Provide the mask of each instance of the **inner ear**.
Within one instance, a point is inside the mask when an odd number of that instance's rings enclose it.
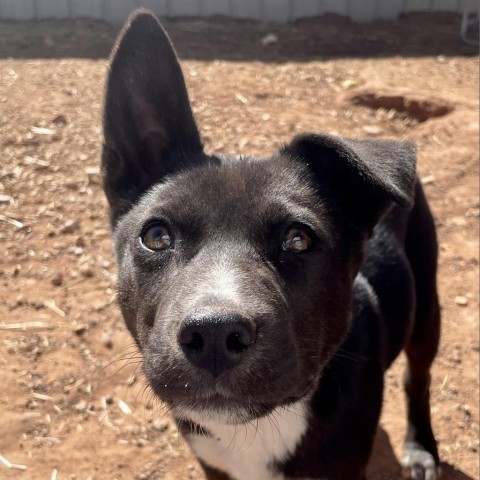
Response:
[[[118,40],[112,56],[105,94],[104,117],[104,144],[102,162],[105,192],[110,203],[111,219],[113,224],[152,186],[162,180],[165,176],[197,165],[205,160],[202,143],[193,116],[182,72],[175,52],[167,35],[153,14],[145,10],[137,10],[128,20]]]

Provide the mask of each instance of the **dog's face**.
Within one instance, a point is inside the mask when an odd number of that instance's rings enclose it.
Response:
[[[411,145],[388,142],[361,142],[316,135],[301,136],[270,158],[236,157],[213,157],[205,154],[193,119],[181,71],[173,49],[156,19],[143,11],[132,18],[122,34],[112,60],[105,102],[103,170],[105,191],[110,204],[116,254],[119,270],[119,302],[128,327],[143,354],[145,375],[156,394],[171,406],[177,417],[214,416],[235,424],[268,414],[273,408],[295,402],[313,391],[324,368],[339,347],[350,325],[352,284],[362,261],[364,241],[393,200],[408,205],[414,177],[414,155]]]
[[[146,375],[157,394],[180,410],[229,410],[232,417],[264,414],[276,405],[291,402],[305,395],[313,386],[321,369],[345,334],[348,324],[349,294],[358,263],[358,250],[340,237],[326,207],[317,196],[305,168],[281,156],[268,160],[244,159],[201,159],[206,164],[170,178],[152,188],[119,222],[115,236],[120,275],[119,298],[128,325],[143,352]]]

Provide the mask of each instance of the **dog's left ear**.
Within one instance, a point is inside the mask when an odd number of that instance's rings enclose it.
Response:
[[[152,186],[165,176],[191,166],[200,161],[203,148],[191,109],[183,76],[176,54],[168,37],[156,17],[149,10],[140,9],[133,13],[125,25],[113,52],[106,86],[104,112],[104,139],[102,165],[105,192],[110,205],[112,225]]]
[[[313,173],[319,194],[331,210],[350,225],[358,230],[370,232],[381,217],[394,202],[407,208],[413,204],[413,192],[415,180],[416,152],[414,143],[385,140],[353,140],[324,135],[306,134],[295,137],[283,151],[290,156],[307,164]]]

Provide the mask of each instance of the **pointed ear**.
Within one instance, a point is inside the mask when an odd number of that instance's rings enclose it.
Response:
[[[413,204],[413,191],[415,179],[416,151],[413,143],[384,140],[358,140],[344,139],[325,135],[307,134],[296,137],[284,150],[289,155],[308,164],[314,175],[319,193],[331,209],[343,218],[351,226],[364,231],[370,232],[381,217],[394,202],[407,208]]]
[[[113,52],[106,86],[103,124],[104,138],[102,165],[105,192],[110,205],[112,225],[119,219],[142,194],[166,175],[191,166],[200,158],[203,148],[191,109],[182,72],[174,50],[168,37],[155,16],[146,10],[138,10],[132,14],[119,37]]]

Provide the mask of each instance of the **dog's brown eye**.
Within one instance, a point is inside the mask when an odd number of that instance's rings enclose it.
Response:
[[[311,246],[312,240],[309,234],[304,230],[298,227],[293,227],[288,230],[284,238],[282,245],[282,250],[292,252],[301,252],[307,250]]]
[[[173,242],[169,231],[167,227],[161,224],[153,224],[145,230],[141,237],[142,242],[145,247],[149,249],[154,251],[158,251],[165,250],[172,247]]]

